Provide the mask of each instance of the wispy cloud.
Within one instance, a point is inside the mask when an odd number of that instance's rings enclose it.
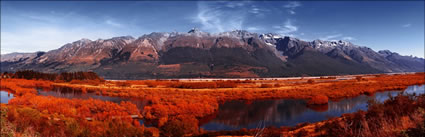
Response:
[[[255,32],[270,31],[269,25],[270,26],[276,25],[274,22],[279,21],[280,23],[280,19],[277,19],[273,22],[268,22],[268,26],[265,26],[264,24],[264,20],[269,20],[266,16],[275,16],[282,13],[280,12],[271,12],[277,10],[282,10],[281,8],[283,8],[296,12],[293,10],[302,5],[298,2],[290,2],[279,9],[271,9],[266,5],[262,5],[257,2],[248,1],[228,2],[201,1],[199,0],[198,5],[198,11],[195,16],[191,18],[193,23],[199,23],[201,30],[209,32],[221,32],[228,31],[236,29],[243,29]],[[274,27],[272,31],[281,34],[294,36],[294,32],[298,31],[298,26],[294,25],[293,20],[283,18],[285,22]]]
[[[296,8],[301,6],[301,3],[296,1],[291,1],[289,2],[285,5],[283,7],[287,9],[288,13],[293,14],[291,15],[296,14],[295,10]]]
[[[16,18],[25,19],[28,21],[32,22],[47,23],[60,23],[65,20],[69,18],[85,18],[84,16],[80,16],[76,15],[73,11],[63,12],[50,11],[50,12],[42,14],[34,12],[31,12],[19,13],[18,16],[15,16]]]
[[[301,6],[300,2],[294,1],[292,1],[287,4],[283,6],[286,8],[296,8],[300,6]]]
[[[251,9],[249,9],[249,12],[257,16],[262,16],[266,13],[270,11],[269,9],[260,7],[256,5],[251,5]]]
[[[256,7],[253,7],[250,12],[256,14],[260,13],[260,9]]]
[[[347,36],[342,38],[343,40],[352,41],[357,39],[355,38],[350,36]]]
[[[246,30],[251,31],[257,31],[262,29],[259,27],[249,27],[247,28],[246,29]]]
[[[231,8],[241,7],[245,6],[245,4],[249,1],[235,1],[231,2],[225,2],[227,3],[226,6],[226,7]]]
[[[202,25],[202,29],[212,30],[215,29],[221,32],[222,31],[224,30],[219,17],[218,17],[221,13],[221,12],[217,10],[202,3],[199,3],[198,6],[198,11],[197,18],[195,18],[195,22],[200,22]]]
[[[339,38],[344,35],[340,34],[334,34],[332,35],[328,35],[320,38],[318,39],[325,40],[336,40],[334,39]]]
[[[33,20],[47,22],[55,22],[55,19],[51,17],[47,16],[43,16],[33,15],[23,15],[23,16]]]
[[[293,33],[297,31],[298,31],[298,27],[294,25],[293,26],[292,20],[288,19],[283,25],[279,25],[273,26],[274,29],[278,29],[277,30],[276,32],[282,35],[294,35]]]
[[[106,24],[116,27],[122,27],[122,24],[116,22],[112,20],[109,19],[105,21]]]
[[[412,25],[409,23],[407,24],[403,24],[402,27],[405,28],[410,27]]]
[[[199,23],[202,25],[200,29],[211,32],[220,32],[238,29],[242,29],[245,19],[246,13],[246,8],[242,7],[248,3],[246,2],[231,2],[223,6],[221,3],[211,2],[198,2],[198,12],[194,18],[193,17],[193,22]],[[224,8],[235,8],[230,10],[229,10]],[[256,11],[258,10],[253,10]]]
[[[333,35],[329,35],[322,37],[321,37],[318,39],[325,40],[329,40],[331,41],[338,40],[353,41],[357,39],[351,36],[345,36],[342,34],[331,34]]]

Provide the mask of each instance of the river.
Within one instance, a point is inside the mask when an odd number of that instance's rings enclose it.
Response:
[[[348,98],[337,101],[329,101],[328,105],[317,106],[313,107],[307,107],[306,101],[298,99],[263,100],[249,102],[241,101],[229,101],[219,105],[219,109],[214,118],[213,118],[200,127],[206,130],[234,130],[244,128],[251,129],[272,126],[278,127],[285,126],[294,126],[301,123],[308,122],[312,123],[322,121],[334,117],[338,117],[345,113],[352,113],[361,110],[367,110],[367,102],[372,99],[376,99],[377,101],[382,102],[389,99],[389,95],[395,96],[401,91],[386,91],[376,93],[372,96],[363,95],[352,98]],[[410,86],[403,92],[406,94],[424,94],[424,85],[420,86],[414,85],[416,86]]]

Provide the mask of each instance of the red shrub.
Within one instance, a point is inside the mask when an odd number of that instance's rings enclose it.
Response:
[[[116,82],[116,85],[120,87],[130,87],[132,84],[128,82],[124,81],[122,82]]]
[[[170,85],[170,87],[177,88],[182,88],[195,89],[212,88],[217,88],[217,84],[214,82],[182,82],[180,83],[174,83]]]
[[[315,96],[307,103],[311,105],[316,105],[327,104],[328,102],[328,97],[323,95],[318,95],[316,96]]]
[[[271,84],[261,84],[260,88],[272,88],[274,86]]]
[[[307,82],[307,83],[312,84],[315,82],[313,79],[309,79]]]
[[[217,81],[216,83],[218,88],[233,88],[237,87],[237,83],[233,81]]]

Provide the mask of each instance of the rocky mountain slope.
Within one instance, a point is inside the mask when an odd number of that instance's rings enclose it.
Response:
[[[328,41],[316,40],[309,42],[290,37],[284,37],[274,34],[258,34],[240,30],[213,34],[202,32],[197,29],[193,29],[186,33],[160,33],[156,32],[142,36],[136,39],[129,36],[95,40],[82,39],[65,45],[57,49],[46,52],[28,53],[16,53],[1,55],[1,71],[12,71],[28,69],[45,72],[93,71],[106,78],[115,79],[175,78],[190,77],[277,77],[311,75],[329,75],[348,74],[394,72],[417,71],[424,71],[424,59],[407,56],[402,56],[396,53],[388,51],[382,51],[376,52],[369,48],[358,46],[346,41]]]

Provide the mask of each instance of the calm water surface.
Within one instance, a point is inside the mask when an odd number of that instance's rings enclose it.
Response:
[[[0,91],[0,103],[9,103],[7,102],[15,96],[11,93],[6,92],[8,91]]]
[[[144,100],[136,98],[116,97],[105,96],[99,95],[95,95],[97,94],[93,92],[95,91],[90,91],[87,93],[82,93],[82,91],[77,89],[70,88],[64,87],[56,87],[51,91],[43,91],[42,89],[38,89],[38,95],[45,96],[51,96],[55,97],[73,99],[73,98],[80,99],[88,99],[92,98],[93,99],[98,99],[100,100],[113,102],[118,104],[122,102],[123,101],[128,101],[134,104],[141,110],[143,110],[143,107],[149,102]]]
[[[118,104],[122,102],[123,101],[128,101],[134,104],[138,107],[141,112],[148,103],[148,101],[136,98],[116,97],[98,95],[93,91],[88,91],[88,93],[84,93],[83,94],[81,90],[65,87],[56,87],[51,91],[44,91],[40,89],[36,90],[38,91],[38,95],[45,96],[51,96],[55,97],[73,99],[73,98],[80,99],[90,99],[90,98],[94,99],[98,99],[100,100],[113,102]],[[141,125],[145,122],[141,119],[138,120]],[[144,125],[147,126],[152,126],[150,125]]]
[[[221,104],[215,118],[204,124],[200,127],[206,130],[232,130],[244,128],[250,129],[252,128],[272,126],[278,127],[283,126],[294,126],[300,123],[307,122],[316,122],[328,119],[332,117],[338,117],[345,113],[352,113],[361,110],[367,110],[367,104],[368,100],[375,99],[378,101],[382,102],[388,99],[390,95],[395,96],[401,91],[388,91],[376,93],[374,96],[367,96],[363,95],[353,98],[344,99],[336,102],[330,101],[328,105],[320,106],[312,108],[307,107],[305,100],[292,99],[272,100],[262,100],[250,102],[240,101],[229,101]],[[411,86],[406,89],[404,93],[407,94],[425,94],[424,85],[420,86]]]
[[[128,101],[132,103],[137,105],[142,110],[144,106],[148,103],[147,101],[135,98],[114,97],[107,96],[97,95],[93,92],[85,93],[85,94],[78,90],[74,90],[70,88],[54,88],[54,90],[52,91],[44,91],[40,89],[37,89],[37,94],[41,96],[51,96],[55,97],[73,99],[73,98],[78,99],[88,99],[92,98],[93,99],[97,99],[105,101],[108,101],[116,103],[120,103],[123,101]],[[15,96],[11,93],[6,92],[8,91],[0,91],[1,99],[1,103],[9,103],[7,102]]]

